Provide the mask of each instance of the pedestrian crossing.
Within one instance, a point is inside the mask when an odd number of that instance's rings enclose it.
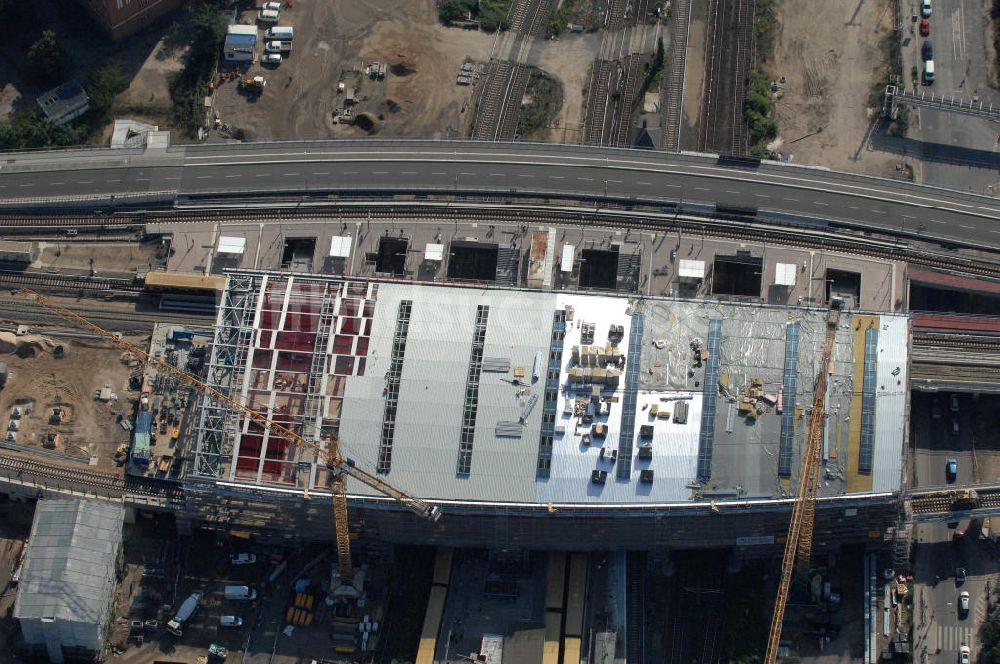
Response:
[[[944,651],[958,651],[962,644],[973,645],[974,631],[973,626],[942,626],[938,625],[937,647]]]

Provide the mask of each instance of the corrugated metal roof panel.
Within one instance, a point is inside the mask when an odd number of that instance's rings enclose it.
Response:
[[[117,555],[122,541],[124,506],[94,501],[45,499],[37,504],[30,542],[27,550],[14,612],[15,617],[29,620],[46,618],[83,623],[102,628],[108,618],[116,576]]]
[[[881,329],[878,336],[874,464],[873,469],[873,492],[898,491],[901,480],[906,406],[907,400],[908,341],[909,329],[907,316],[881,315]]]

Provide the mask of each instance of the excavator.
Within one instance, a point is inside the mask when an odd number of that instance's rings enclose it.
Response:
[[[24,289],[20,293],[30,297],[54,313],[75,324],[106,339],[119,348],[171,375],[198,392],[241,414],[267,430],[274,436],[284,439],[302,451],[312,451],[326,466],[331,476],[330,485],[338,561],[338,573],[341,585],[333,591],[335,595],[347,597],[358,596],[353,584],[354,577],[349,538],[346,478],[351,477],[384,495],[395,500],[420,517],[434,524],[441,516],[440,509],[435,505],[410,495],[357,466],[354,461],[342,456],[338,439],[332,438],[326,446],[306,439],[290,428],[274,421],[267,415],[251,408],[232,397],[188,373],[172,366],[118,335],[103,328],[35,291]]]

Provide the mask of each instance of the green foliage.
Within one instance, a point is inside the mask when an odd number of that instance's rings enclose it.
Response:
[[[754,16],[755,45],[757,54],[762,62],[768,62],[773,56],[775,38],[778,27],[775,8],[775,0],[756,0]]]
[[[91,108],[103,118],[107,118],[117,95],[127,87],[124,74],[118,62],[112,59],[91,72],[86,88],[91,100]]]
[[[27,112],[17,114],[10,124],[0,124],[0,150],[16,150],[32,148],[77,146],[85,143],[89,135],[89,127],[74,123],[58,127],[44,118],[40,111],[32,110]]]
[[[775,105],[771,95],[769,78],[759,69],[755,69],[751,74],[744,105],[743,114],[751,133],[750,142],[753,147],[752,152],[758,155],[766,151],[764,145],[777,137],[778,129],[777,125],[773,120]]]
[[[475,0],[444,0],[443,2],[439,2],[437,6],[439,19],[443,24],[448,25],[454,22],[466,20],[471,14],[476,4]]]
[[[215,72],[225,33],[225,25],[213,3],[203,0],[191,7],[190,24],[194,35],[188,59],[183,70],[175,74],[170,81],[170,93],[174,104],[175,124],[189,136],[195,135],[203,120],[202,100],[209,92],[208,86]]]
[[[27,58],[31,68],[32,75],[43,82],[54,83],[61,81],[65,74],[68,57],[65,51],[57,41],[55,33],[50,30],[45,30],[29,49],[27,54]]]
[[[505,29],[509,27],[509,0],[439,0],[437,5],[439,20],[445,25],[468,20],[478,21],[480,28],[486,31],[495,31],[499,29]]]
[[[655,54],[652,60],[646,64],[646,76],[640,94],[640,96],[646,92],[654,92],[658,90],[660,81],[665,63],[665,51],[662,38],[658,38],[656,50]]]
[[[561,107],[563,94],[561,84],[555,79],[538,70],[532,70],[526,89],[526,95],[531,101],[523,106],[520,111],[517,130],[518,137],[522,139],[544,141],[547,137],[549,125]]]
[[[509,3],[498,0],[480,0],[478,18],[481,29],[491,32],[498,30],[509,28]]]
[[[981,646],[979,652],[979,661],[985,664],[993,664],[1000,663],[1000,608],[995,608],[988,617],[982,624],[980,628],[980,634]]]
[[[996,59],[995,66],[996,64],[997,79],[994,84],[994,87],[1000,87],[1000,0],[993,0],[990,16],[993,23],[993,38],[994,54]]]

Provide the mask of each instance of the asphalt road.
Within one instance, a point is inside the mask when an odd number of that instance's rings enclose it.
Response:
[[[958,662],[959,647],[965,643],[972,648],[973,662],[978,654],[978,627],[987,614],[988,585],[995,586],[996,574],[1000,560],[1000,547],[997,543],[980,540],[971,535],[952,543],[953,528],[944,523],[917,525],[918,544],[915,555],[914,612],[914,654],[927,653],[926,662]],[[958,612],[958,596],[963,590],[970,593],[970,610],[966,617]],[[967,576],[965,583],[959,584],[956,578],[957,567],[965,568]],[[966,529],[969,520],[963,520],[958,527]]]
[[[397,191],[531,193],[558,196],[609,197],[639,201],[673,203],[710,210],[717,206],[753,207],[762,211],[835,221],[858,228],[917,234],[928,238],[1000,249],[1000,200],[968,193],[804,167],[766,164],[756,169],[720,165],[715,157],[558,145],[428,141],[374,141],[320,141],[190,146],[140,152],[103,150],[4,156],[0,161],[0,204],[17,202],[40,205],[61,200],[91,200],[115,196],[117,201],[139,200],[145,195],[186,198],[218,194],[341,191],[363,197],[369,192]]]

